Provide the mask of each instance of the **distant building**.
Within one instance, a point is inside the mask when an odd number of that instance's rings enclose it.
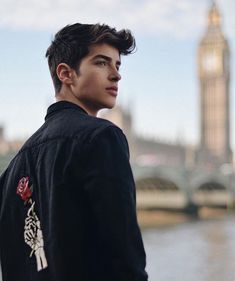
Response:
[[[0,126],[0,142],[4,140],[4,127],[2,126]]]
[[[3,155],[4,155],[18,151],[23,144],[23,142],[22,140],[18,140],[10,141],[6,140],[4,132],[4,127],[2,126],[0,126],[0,156]]]
[[[200,84],[200,110],[201,114],[200,119],[200,126],[201,138],[198,156],[198,163],[205,166],[210,165],[216,168],[220,166],[224,163],[232,163],[232,153],[230,145],[230,94],[229,90],[230,78],[230,55],[228,42],[224,36],[221,25],[221,17],[218,8],[213,0],[208,16],[208,24],[207,29],[199,45],[198,54],[198,72]]]
[[[8,146],[9,146],[7,142],[5,140],[4,131],[4,127],[2,126],[0,126],[0,155],[6,154],[8,151]]]

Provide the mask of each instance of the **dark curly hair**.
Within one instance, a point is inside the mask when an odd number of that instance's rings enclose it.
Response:
[[[61,86],[61,82],[58,78],[56,72],[57,66],[61,63],[65,63],[78,72],[81,61],[89,52],[89,47],[92,45],[102,43],[106,43],[114,47],[118,50],[120,55],[127,55],[133,52],[136,46],[134,37],[129,30],[121,29],[123,30],[117,31],[116,29],[104,24],[84,24],[77,23],[66,26],[56,33],[55,37],[51,44],[47,50],[46,54],[50,71],[54,85],[56,93],[60,92]]]

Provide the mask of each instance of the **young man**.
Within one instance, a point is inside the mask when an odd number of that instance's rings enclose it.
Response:
[[[128,30],[119,31],[106,25],[73,24],[65,27],[57,33],[46,54],[55,89],[57,102],[49,106],[44,125],[27,141],[0,178],[0,254],[4,281],[147,281],[145,269],[145,254],[141,236],[136,217],[135,200],[135,186],[129,162],[128,144],[121,130],[110,122],[96,117],[98,111],[103,108],[112,108],[115,104],[118,93],[118,83],[121,78],[119,68],[121,63],[120,56],[130,54],[135,49],[135,40]]]

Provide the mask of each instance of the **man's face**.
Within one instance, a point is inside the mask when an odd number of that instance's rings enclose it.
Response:
[[[118,92],[118,82],[121,78],[119,72],[120,62],[120,58],[119,51],[115,48],[107,44],[98,44],[90,47],[89,54],[83,58],[80,64],[79,72],[75,74],[74,84],[71,87],[72,93],[77,101],[88,113],[92,115],[96,115],[99,110],[103,108],[111,108],[115,105],[116,99]]]

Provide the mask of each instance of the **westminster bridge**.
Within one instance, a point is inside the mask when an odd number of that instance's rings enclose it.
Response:
[[[187,169],[183,167],[173,167],[161,165],[155,166],[142,166],[132,165],[133,172],[136,184],[137,192],[137,207],[140,209],[158,209],[177,210],[194,211],[198,208],[203,207],[212,207],[233,208],[235,204],[235,174],[231,165],[225,164],[219,170],[207,171],[204,169]]]

